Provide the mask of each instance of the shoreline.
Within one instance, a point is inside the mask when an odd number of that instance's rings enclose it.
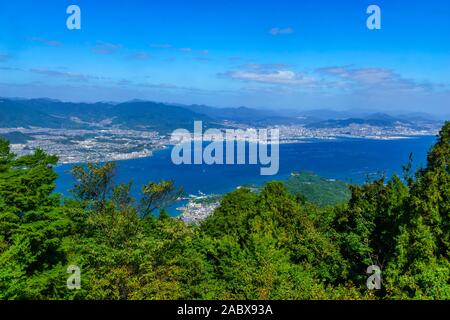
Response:
[[[283,140],[279,142],[279,145],[286,144],[302,144],[318,142],[325,142],[332,141],[339,142],[339,140],[345,140],[349,139],[354,140],[388,141],[412,139],[423,137],[434,137],[434,134],[422,134],[424,135],[392,136],[365,136],[345,135],[325,137],[310,137],[296,138],[292,140]],[[70,165],[84,164],[92,162],[97,163],[103,163],[109,161],[120,162],[130,160],[149,158],[153,157],[157,153],[177,144],[174,143],[167,143],[158,148],[148,150],[148,154],[137,155],[135,156],[130,156],[130,153],[119,154],[119,157],[115,158],[109,155],[104,157],[110,160],[96,160],[74,161],[59,161],[57,166]],[[255,142],[247,142],[251,144]],[[210,141],[203,141],[206,143]]]
[[[373,164],[368,168],[357,165],[353,166],[343,165],[343,169],[323,170],[324,165],[315,165],[314,154],[305,155],[305,162],[298,162],[291,150],[307,150],[313,151],[319,148],[319,152],[333,146],[332,140],[328,144],[322,139],[314,139],[315,144],[298,144],[294,142],[285,145],[292,145],[294,149],[287,146],[286,163],[281,171],[277,175],[268,177],[245,173],[235,175],[245,169],[241,169],[236,166],[232,168],[219,168],[220,165],[207,167],[191,166],[185,175],[183,168],[171,169],[170,160],[170,149],[168,145],[163,148],[159,148],[153,152],[152,156],[125,160],[138,160],[125,162],[118,160],[118,168],[122,173],[119,178],[125,181],[134,180],[133,196],[139,199],[139,189],[142,184],[161,179],[176,179],[178,185],[185,187],[186,194],[201,195],[197,193],[200,189],[208,194],[223,194],[233,191],[239,186],[258,185],[271,180],[282,180],[288,178],[292,173],[305,170],[313,172],[324,178],[338,180],[348,183],[356,184],[363,183],[368,175],[372,176],[381,172],[379,164]],[[370,144],[378,149],[390,145],[389,149],[397,149],[396,145],[406,143],[407,146],[403,160],[395,160],[398,165],[392,166],[388,164],[381,170],[400,174],[401,166],[407,159],[408,150],[412,151],[417,149],[424,151],[416,154],[425,156],[426,149],[418,146],[429,144],[428,140],[434,140],[434,135],[409,137],[417,139],[403,139],[391,142],[384,140],[379,140]],[[59,163],[55,166],[61,182],[56,191],[66,195],[73,182],[69,172],[74,163]],[[365,140],[369,144],[371,140],[362,138],[356,139],[343,138],[338,140],[343,144],[343,150],[360,150],[365,149]],[[177,201],[170,211],[170,215],[176,217],[182,215],[184,211],[174,209],[177,207],[186,206],[188,198],[183,201]],[[415,164],[419,165],[418,159],[423,159],[420,155],[419,158],[415,157]],[[145,172],[140,169],[142,166],[147,168]],[[191,174],[199,174],[199,179],[195,177]],[[211,182],[207,182],[211,177],[215,178]],[[223,172],[219,179],[217,174]],[[78,162],[82,166],[86,162]],[[151,164],[156,163],[156,168]],[[226,172],[231,173],[229,177]]]

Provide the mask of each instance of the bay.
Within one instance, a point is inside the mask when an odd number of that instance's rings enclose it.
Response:
[[[402,166],[408,162],[409,153],[413,154],[413,164],[415,168],[426,165],[427,152],[436,141],[436,136],[422,136],[403,139],[383,140],[361,139],[351,138],[347,139],[325,140],[312,139],[301,143],[284,144],[280,145],[280,164],[278,174],[273,176],[260,176],[260,165],[174,165],[171,160],[171,147],[162,150],[156,151],[152,157],[118,161],[117,182],[126,182],[133,181],[133,195],[138,196],[140,188],[147,182],[173,179],[178,186],[182,186],[187,194],[222,194],[235,190],[238,186],[252,184],[260,185],[268,181],[287,179],[292,172],[311,171],[325,178],[342,180],[351,183],[363,183],[369,176],[373,178],[383,175],[389,177],[395,174],[402,175]],[[56,191],[68,196],[74,182],[70,172],[72,164],[60,165],[55,168],[59,176],[56,182],[57,187]],[[176,210],[170,210],[170,214],[177,215]]]

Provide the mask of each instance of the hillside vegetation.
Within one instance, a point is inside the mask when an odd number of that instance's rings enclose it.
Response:
[[[320,206],[335,205],[350,200],[351,193],[347,184],[341,181],[337,181],[332,179],[326,179],[318,176],[310,172],[303,172],[299,173],[294,173],[283,183],[290,194],[302,198],[306,201],[314,203]]]
[[[0,102],[0,127],[12,128],[17,127],[36,127],[78,129],[95,128],[102,125],[109,127],[113,126],[122,128],[155,130],[162,133],[166,133],[178,128],[191,128],[194,121],[203,121],[206,127],[213,126],[215,122],[210,117],[182,107],[174,105],[154,102],[140,101],[132,101],[118,104],[106,103],[71,103],[48,99],[16,100],[2,98]]]

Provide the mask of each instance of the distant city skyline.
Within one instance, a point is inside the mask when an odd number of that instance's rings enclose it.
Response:
[[[25,0],[0,4],[0,96],[31,98],[45,97],[75,102],[122,101],[137,99],[186,104],[201,104],[220,107],[246,106],[251,108],[308,110],[315,109],[354,110],[371,110],[383,112],[423,112],[439,115],[450,114],[450,3],[438,0],[430,1],[373,0],[369,1],[248,1],[229,0],[203,1],[198,0],[130,1],[122,5],[118,2],[78,0],[66,1],[35,1]],[[81,30],[68,30],[66,26],[66,8],[73,3],[81,8]],[[370,30],[366,27],[367,7],[376,3],[381,9],[381,30]]]

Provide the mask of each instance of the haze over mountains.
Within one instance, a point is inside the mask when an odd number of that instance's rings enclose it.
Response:
[[[0,127],[6,128],[23,127],[36,127],[82,129],[108,127],[153,130],[165,132],[179,128],[191,128],[194,121],[202,120],[206,127],[221,127],[225,125],[242,124],[252,126],[289,125],[303,125],[308,128],[318,128],[343,127],[353,124],[377,126],[394,126],[399,124],[419,127],[423,124],[443,121],[425,113],[414,113],[394,116],[381,113],[372,113],[368,111],[335,111],[326,109],[305,111],[282,110],[278,111],[253,109],[245,107],[231,108],[217,108],[200,105],[187,105],[171,104],[137,100],[121,103],[100,102],[96,103],[79,103],[65,102],[49,99],[20,99],[0,98]]]

